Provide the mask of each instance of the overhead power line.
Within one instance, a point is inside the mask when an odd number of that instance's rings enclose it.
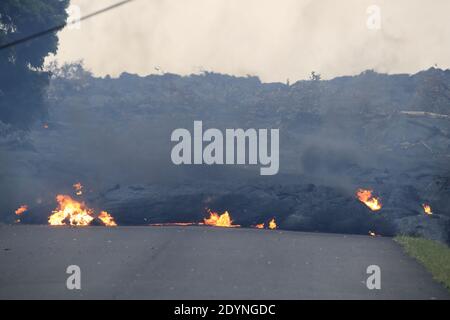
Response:
[[[48,29],[30,35],[23,38],[18,39],[5,44],[0,44],[0,50],[6,49],[15,46],[29,41],[40,37],[45,35],[51,33],[58,31],[64,28],[69,25],[75,24],[93,17],[106,12],[124,5],[131,2],[136,0],[125,0],[94,12],[75,20],[69,22],[69,23],[65,22],[64,24],[58,25]]]

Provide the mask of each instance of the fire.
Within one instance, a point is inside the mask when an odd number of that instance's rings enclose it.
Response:
[[[277,228],[277,225],[274,218],[269,222],[269,229],[273,230]]]
[[[272,230],[273,230],[277,228],[277,225],[275,221],[275,218],[272,219],[272,220],[268,222],[267,227],[268,228]],[[260,223],[262,224],[257,224],[251,227],[258,229],[263,229],[267,226],[266,225],[265,223]]]
[[[75,190],[75,194],[79,196],[81,196],[83,193],[82,188],[83,190],[83,185],[79,182],[74,184],[73,185],[73,186]]]
[[[211,214],[209,218],[204,218],[204,224],[206,225],[220,227],[241,227],[238,225],[233,225],[232,222],[233,222],[228,211],[226,211],[222,214],[220,216],[217,212],[213,212],[209,210],[207,211]]]
[[[198,223],[188,222],[181,222],[177,223],[158,223],[148,224],[151,226],[192,226],[197,224]]]
[[[158,223],[154,223],[149,226],[182,226],[203,225],[219,227],[240,227],[240,225],[234,225],[230,215],[227,210],[223,214],[219,214],[208,209],[209,216],[208,218],[204,218],[202,222],[197,223],[193,222],[180,222]]]
[[[101,211],[98,217],[104,224],[106,226],[112,227],[116,227],[117,225],[113,218],[109,213],[105,211]]]
[[[380,199],[373,196],[372,194],[373,190],[362,189],[358,189],[357,193],[356,194],[357,198],[373,211],[377,211],[381,209],[382,205]]]
[[[369,231],[369,235],[373,237],[377,236],[376,235],[376,233],[372,231]]]
[[[423,204],[422,206],[424,210],[425,214],[430,215],[434,214],[433,213],[430,205],[428,204]]]
[[[26,205],[22,205],[17,209],[15,210],[15,214],[17,215],[21,215],[28,210],[28,206]]]
[[[58,194],[56,200],[58,203],[58,207],[53,211],[52,215],[48,218],[48,223],[53,226],[60,226],[69,224],[72,226],[86,226],[90,225],[95,218],[95,214],[93,209],[87,207],[84,202],[80,202],[73,199],[69,195],[64,195]],[[99,220],[106,226],[112,227],[117,225],[112,216],[105,211],[101,211],[98,216],[98,220]]]
[[[93,211],[92,209],[87,208],[84,202],[79,202],[72,199],[69,195],[57,195],[56,200],[58,203],[58,207],[49,218],[48,222],[51,225],[57,226],[62,225],[66,225],[67,221],[73,226],[87,226],[94,220]]]

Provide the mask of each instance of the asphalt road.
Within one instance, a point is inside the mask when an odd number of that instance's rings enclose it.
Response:
[[[41,299],[101,299],[105,298],[132,299],[325,299],[449,299],[449,293],[433,280],[423,267],[404,254],[399,246],[389,238],[248,229],[231,229],[200,227],[125,227],[111,228],[97,227],[79,228],[36,226],[0,226],[0,299],[36,298]],[[67,290],[66,285],[66,268],[70,265],[78,265],[81,269],[81,290]],[[366,286],[366,270],[369,265],[378,265],[381,269],[381,290],[368,290]]]

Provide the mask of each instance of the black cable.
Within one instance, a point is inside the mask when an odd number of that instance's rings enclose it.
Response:
[[[88,19],[97,15],[126,4],[135,0],[125,0],[120,2],[119,2],[110,6],[94,12],[69,23],[65,22],[65,23],[51,28],[46,30],[35,33],[25,37],[5,44],[0,46],[0,50],[6,49],[17,45],[34,39],[45,35],[51,33],[58,31],[64,28],[68,25],[76,24],[84,20]]]

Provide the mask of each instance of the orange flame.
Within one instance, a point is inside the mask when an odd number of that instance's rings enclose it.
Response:
[[[209,218],[204,218],[204,224],[206,225],[218,227],[241,227],[238,225],[233,225],[232,222],[233,222],[228,211],[226,211],[222,214],[220,216],[217,212],[213,212],[209,210],[207,211],[211,214]]]
[[[83,194],[82,189],[83,189],[83,185],[79,182],[74,184],[73,185],[73,186],[75,190],[76,195],[81,196]]]
[[[17,209],[15,210],[15,214],[17,215],[21,215],[28,210],[28,206],[26,205],[22,205]]]
[[[276,229],[277,227],[277,225],[275,221],[275,218],[272,219],[272,220],[268,222],[267,227],[268,228],[272,230]],[[260,223],[262,224],[257,224],[251,227],[259,229],[263,229],[267,226],[266,225],[265,223]]]
[[[104,224],[105,226],[112,227],[116,227],[117,225],[113,218],[109,213],[105,211],[101,211],[98,217]]]
[[[59,226],[71,224],[69,225],[73,226],[86,226],[90,225],[95,218],[94,210],[86,206],[84,202],[80,202],[73,199],[69,195],[64,195],[58,194],[56,200],[58,203],[58,207],[53,211],[48,220],[48,223],[53,226]],[[101,211],[97,218],[106,226],[117,226],[117,225],[112,216],[105,211]]]
[[[269,229],[273,230],[277,228],[277,225],[275,221],[275,218],[273,218],[269,223]]]
[[[86,226],[90,224],[94,220],[93,213],[92,209],[87,208],[84,202],[79,202],[72,199],[69,195],[57,195],[56,200],[58,203],[58,207],[49,218],[48,222],[51,225],[58,226],[67,224],[67,220],[72,226]]]
[[[423,204],[422,206],[424,210],[425,214],[430,215],[434,214],[433,213],[430,205],[428,204]]]
[[[357,193],[356,194],[357,198],[373,211],[377,211],[381,209],[382,205],[380,199],[373,196],[372,194],[373,190],[362,189],[358,189]]]

